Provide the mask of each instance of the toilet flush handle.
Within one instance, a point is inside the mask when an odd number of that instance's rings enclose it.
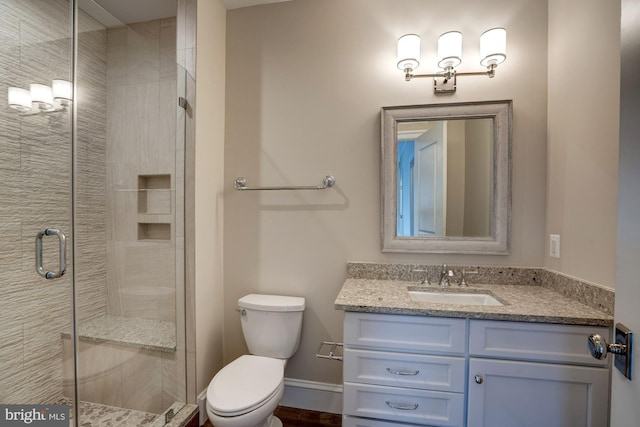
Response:
[[[244,316],[247,314],[245,309],[239,308],[234,309],[239,312],[240,312],[241,315]]]

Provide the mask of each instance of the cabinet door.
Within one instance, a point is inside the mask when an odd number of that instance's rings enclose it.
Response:
[[[609,369],[601,368],[509,361],[487,360],[471,358],[469,364],[468,397],[468,427],[509,427],[513,426],[526,427],[607,427],[608,418]]]

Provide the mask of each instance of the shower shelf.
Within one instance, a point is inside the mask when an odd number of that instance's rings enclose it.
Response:
[[[138,213],[145,214],[171,214],[171,174],[158,174],[156,175],[138,175]]]
[[[78,333],[80,341],[100,343],[106,343],[170,353],[176,351],[176,330],[174,322],[118,316],[106,315],[80,323]],[[65,339],[71,336],[66,332],[61,334]]]
[[[148,241],[171,242],[171,223],[155,222],[138,222],[138,241]]]

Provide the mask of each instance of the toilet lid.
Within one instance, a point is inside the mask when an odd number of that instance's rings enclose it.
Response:
[[[271,295],[259,294],[250,294],[243,297],[238,300],[238,306],[241,308],[251,309],[261,311],[279,312],[298,311],[303,311],[305,307],[305,299],[301,297]]]
[[[240,415],[248,412],[259,406],[276,392],[283,380],[284,374],[283,360],[251,355],[244,355],[230,363],[215,375],[207,390],[207,403],[212,410],[219,415],[234,416]]]

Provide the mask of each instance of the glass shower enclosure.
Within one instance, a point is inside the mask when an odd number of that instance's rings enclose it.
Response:
[[[184,96],[186,73],[176,62],[177,5],[173,15],[155,16],[135,22],[124,21],[105,7],[112,2],[85,0],[0,0],[0,235],[0,381],[0,405],[69,405],[72,425],[161,425],[186,402],[184,275],[184,110],[179,99]]]

